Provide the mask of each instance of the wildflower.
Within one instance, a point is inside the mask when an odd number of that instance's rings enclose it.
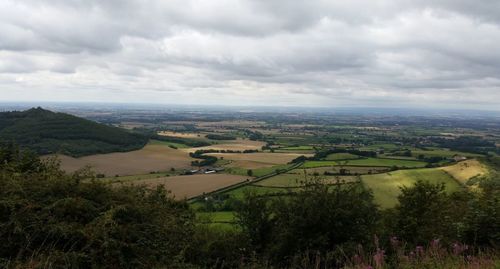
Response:
[[[432,239],[430,246],[431,244],[431,248],[434,250],[437,250],[439,247],[440,240],[438,239],[434,239],[433,241]]]
[[[383,250],[379,249],[377,249],[377,251],[373,257],[373,258],[375,265],[376,268],[382,268],[383,264],[384,264],[384,260],[385,252]]]
[[[359,265],[363,263],[363,261],[361,257],[357,254],[356,253],[353,257],[354,264]]]
[[[394,236],[390,238],[390,242],[392,247],[395,249],[398,247],[399,243],[398,239],[396,239],[398,238]]]
[[[424,252],[424,248],[421,246],[417,246],[416,248],[416,252],[417,256],[423,256]]]
[[[456,243],[454,243],[452,247],[453,249],[453,254],[455,255],[459,255],[465,251],[468,250],[468,246],[464,244]]]

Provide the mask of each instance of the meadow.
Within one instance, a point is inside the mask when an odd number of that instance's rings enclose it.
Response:
[[[487,176],[488,172],[487,168],[477,160],[467,160],[454,165],[439,168],[444,171],[453,177],[457,180],[462,184],[467,184],[469,180],[473,178],[478,177]]]
[[[266,144],[261,141],[253,141],[251,140],[238,138],[237,140],[219,141],[209,146],[199,147],[194,148],[182,149],[183,151],[188,152],[193,152],[197,150],[231,150],[235,151],[254,150],[259,150]]]
[[[403,186],[409,187],[419,180],[428,181],[435,184],[438,183],[444,183],[448,192],[453,192],[460,189],[461,187],[453,177],[439,169],[413,169],[409,170],[400,170],[387,173],[372,175],[362,175],[362,183],[371,190],[373,191],[375,202],[384,208],[389,208],[394,207],[397,203],[397,196],[401,193],[400,188]]]
[[[338,166],[342,165],[355,166],[361,166],[384,167],[389,167],[396,166],[398,167],[415,168],[427,166],[425,162],[408,160],[393,159],[371,158],[362,158],[360,159],[347,160],[335,161],[306,161],[303,166],[303,168],[310,168],[330,166]]]

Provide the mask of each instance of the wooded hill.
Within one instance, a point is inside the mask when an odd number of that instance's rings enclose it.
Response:
[[[12,141],[24,148],[28,148],[40,154],[60,153],[76,157],[101,153],[118,152],[122,152],[140,149],[147,143],[148,139],[146,136],[115,127],[105,125],[64,113],[57,113],[43,109],[39,107],[24,111],[4,112],[0,112],[0,140],[7,141]]]

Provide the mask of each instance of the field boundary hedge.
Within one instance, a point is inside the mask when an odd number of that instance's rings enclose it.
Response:
[[[191,202],[195,202],[204,197],[216,194],[224,193],[244,186],[253,184],[268,178],[284,173],[286,173],[301,166],[304,163],[300,162],[302,163],[297,163],[287,168],[281,169],[279,171],[275,171],[269,174],[264,175],[260,177],[258,177],[252,180],[248,180],[243,182],[238,183],[228,186],[222,188],[214,191],[202,194],[191,198],[186,201]]]

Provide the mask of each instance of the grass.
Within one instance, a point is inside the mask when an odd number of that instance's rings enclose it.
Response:
[[[325,159],[326,161],[330,161],[345,160],[359,159],[360,157],[360,156],[348,153],[335,153],[328,155]]]
[[[232,190],[226,193],[237,199],[241,199],[243,198],[245,193],[248,192],[252,192],[258,195],[262,195],[263,196],[268,195],[281,194],[285,194],[289,192],[287,189],[283,188],[276,188],[262,187],[249,185],[243,187]]]
[[[274,172],[278,169],[288,169],[293,164],[285,164],[281,165],[277,165],[270,167],[251,169],[254,177],[260,177]],[[233,167],[229,168],[226,168],[226,172],[231,174],[247,176],[247,172],[249,169],[237,167]]]
[[[147,179],[161,178],[166,177],[180,175],[179,172],[174,172],[166,172],[154,173],[142,174],[125,176],[113,177],[108,177],[100,179],[100,181],[107,183],[114,183],[131,181]]]
[[[281,174],[261,181],[255,184],[267,187],[280,187],[287,188],[285,187],[294,188],[303,186],[306,179],[302,170],[301,172]],[[326,176],[320,175],[318,178],[322,180],[328,184],[332,184],[337,182],[337,179],[343,182],[352,182],[356,181],[356,176],[343,176],[339,177],[331,176]],[[310,180],[314,178],[311,174],[308,174],[307,180]]]
[[[400,146],[394,144],[386,143],[382,143],[380,144],[375,144],[366,146],[361,148],[361,150],[375,150],[379,149],[390,150],[394,150],[400,148]]]
[[[480,157],[484,155],[471,153],[456,151],[439,148],[431,148],[430,150],[412,149],[412,155],[416,157],[420,155],[424,155],[426,157],[445,157],[449,158],[454,156],[457,155],[469,157]]]
[[[455,179],[445,172],[439,169],[414,169],[412,170],[401,170],[388,173],[373,175],[368,175],[362,176],[362,182],[373,191],[375,201],[383,208],[389,208],[394,207],[397,203],[397,198],[400,193],[400,186],[411,186],[418,180],[422,180],[429,181],[433,183],[444,183],[448,192],[452,192],[460,189],[461,187],[455,180]]]
[[[443,170],[453,177],[462,184],[466,184],[471,178],[483,176],[488,174],[487,168],[477,160],[469,160],[461,162],[454,165],[443,167],[439,169]]]
[[[297,187],[301,186],[303,181],[305,180],[304,177],[303,173],[292,174],[290,173],[284,173],[286,174],[281,174],[261,181],[255,184],[257,184],[262,186],[273,187]]]
[[[315,149],[311,146],[302,145],[300,146],[294,146],[279,148],[279,150],[288,150],[292,151],[293,150],[311,150]]]
[[[198,212],[196,213],[197,217],[203,219],[201,220],[206,220],[213,223],[223,223],[234,222],[235,220],[235,216],[233,211],[218,211],[216,212]]]
[[[355,166],[361,166],[384,167],[390,167],[394,166],[412,168],[418,168],[423,167],[428,163],[418,161],[406,160],[392,159],[370,158],[365,158],[361,159],[341,161],[309,161],[305,162],[302,168],[310,168],[330,166],[339,166],[340,164],[344,165]]]
[[[355,166],[342,166],[342,168],[347,170],[346,172],[351,175],[373,174],[387,172],[391,169],[387,167]],[[325,172],[333,173],[337,174],[341,171],[339,166],[329,166],[325,167],[320,167],[304,169],[296,169],[288,173],[295,173],[298,171],[303,174],[303,170],[306,170],[307,174],[312,175],[316,172],[320,175],[324,175]]]

